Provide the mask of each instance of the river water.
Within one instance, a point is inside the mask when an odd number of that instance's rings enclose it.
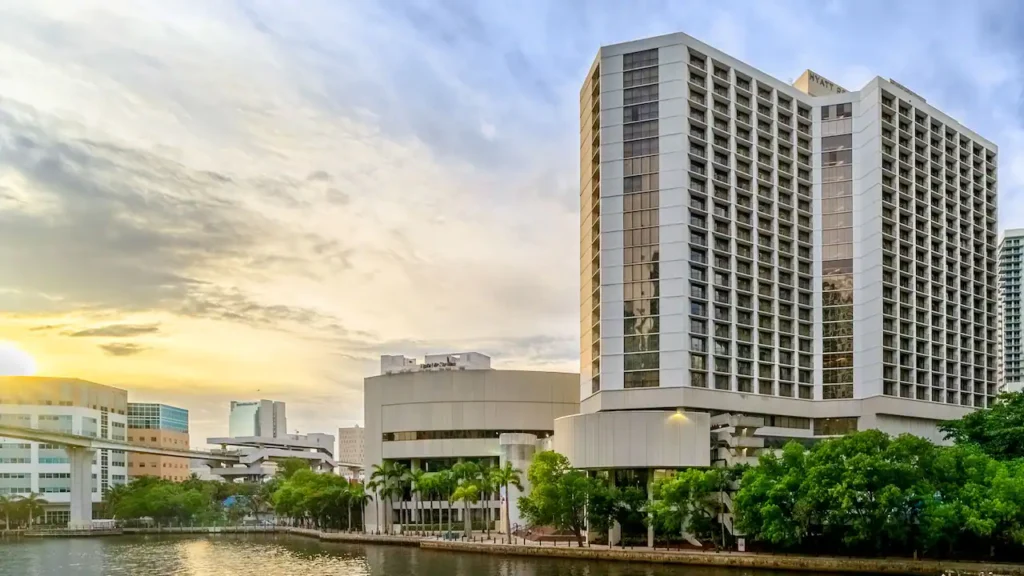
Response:
[[[683,576],[782,576],[783,572],[717,569],[692,567],[512,557],[433,551],[410,547],[341,544],[285,535],[223,536],[130,536],[72,539],[33,539],[0,541],[0,576],[344,576]]]

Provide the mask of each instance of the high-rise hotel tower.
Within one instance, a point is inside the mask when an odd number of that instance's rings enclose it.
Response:
[[[1001,391],[1014,392],[1024,390],[1024,360],[1022,356],[1021,333],[1022,329],[1021,316],[1021,287],[1024,282],[1024,229],[1012,229],[1006,230],[999,244],[999,265],[1000,269],[999,282],[1000,311],[999,324],[999,350],[1001,363],[999,367],[999,386]]]
[[[808,70],[791,86],[682,33],[602,47],[583,83],[580,98],[581,306],[581,417],[604,412],[680,410],[714,415],[722,413],[762,415],[766,431],[784,436],[822,436],[867,427],[939,438],[934,423],[990,404],[997,393],[997,265],[996,146],[927,103],[924,98],[896,82],[877,77],[853,92]]]

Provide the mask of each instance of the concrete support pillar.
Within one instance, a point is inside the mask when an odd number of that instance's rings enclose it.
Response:
[[[92,469],[93,459],[96,453],[95,449],[67,446],[66,450],[70,463],[70,514],[68,527],[72,529],[82,529],[90,527],[92,522]]]
[[[421,500],[421,496],[414,492],[411,495],[410,505],[411,509],[410,516],[414,518],[412,522],[414,524],[422,524],[421,512],[418,504]],[[412,459],[410,469],[412,471],[421,470],[421,459]]]
[[[621,525],[616,521],[613,522],[609,529],[608,540],[609,546],[613,546],[618,545],[621,540]],[[609,486],[612,487],[616,486],[615,475],[615,470],[608,470],[609,480]]]
[[[654,548],[654,529],[653,516],[649,511],[648,516],[648,548]],[[653,502],[653,492],[654,470],[648,470],[647,487],[647,493],[649,502]]]

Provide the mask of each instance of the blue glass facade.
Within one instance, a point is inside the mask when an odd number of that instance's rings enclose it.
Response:
[[[188,433],[188,411],[184,409],[161,404],[147,403],[128,403],[128,427],[138,429],[157,429]]]

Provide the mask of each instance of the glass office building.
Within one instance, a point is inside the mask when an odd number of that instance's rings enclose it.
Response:
[[[135,429],[145,429],[166,430],[185,433],[189,433],[189,414],[186,409],[153,403],[128,403],[128,427]]]

